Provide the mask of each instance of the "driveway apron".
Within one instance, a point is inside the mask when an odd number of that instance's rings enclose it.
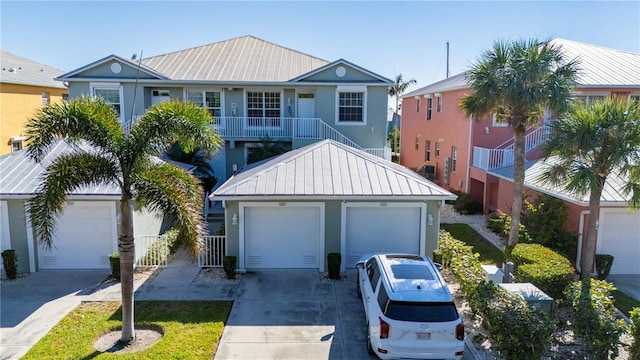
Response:
[[[368,358],[362,304],[355,291],[355,278],[338,281],[322,280],[317,270],[276,270],[249,273],[244,276],[239,288],[228,320],[214,359],[359,359]]]

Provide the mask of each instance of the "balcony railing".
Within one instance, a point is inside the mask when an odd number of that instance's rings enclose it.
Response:
[[[473,166],[485,170],[491,170],[509,166],[512,166],[514,162],[514,144],[512,144],[503,149],[490,149],[474,146],[473,153]],[[536,129],[525,136],[525,153],[535,149],[546,141],[549,135],[550,127],[546,125]]]

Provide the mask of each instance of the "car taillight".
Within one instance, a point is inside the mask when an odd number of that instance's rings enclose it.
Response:
[[[464,323],[461,321],[456,327],[456,339],[461,341],[464,340]]]
[[[380,339],[387,339],[389,336],[390,327],[388,323],[384,321],[381,317],[379,317],[380,325]]]

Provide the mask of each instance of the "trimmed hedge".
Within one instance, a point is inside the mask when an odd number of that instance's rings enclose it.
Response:
[[[512,251],[511,255],[515,266],[515,274],[519,282],[530,282],[550,296],[556,299],[562,298],[563,292],[568,285],[573,281],[575,271],[569,260],[554,251],[539,244],[517,244]]]
[[[630,312],[630,317],[631,323],[629,327],[629,331],[632,336],[634,340],[630,350],[632,360],[640,360],[640,307],[635,307]]]
[[[439,239],[439,250],[442,254],[442,263],[444,267],[450,268],[460,285],[461,289],[468,301],[474,316],[482,315],[486,326],[497,345],[498,352],[507,359],[540,359],[551,342],[554,327],[554,323],[542,311],[532,308],[519,296],[509,294],[503,289],[484,279],[484,274],[478,259],[479,255],[463,242],[453,238],[448,232],[441,229]]]

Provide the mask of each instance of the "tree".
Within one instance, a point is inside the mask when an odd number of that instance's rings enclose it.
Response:
[[[394,110],[395,118],[397,122],[398,129],[401,130],[401,126],[398,113],[399,113],[400,107],[399,99],[409,86],[416,84],[418,82],[414,79],[411,79],[405,82],[402,74],[398,74],[395,79],[394,85],[390,87],[388,92],[389,96],[395,97],[395,106]],[[396,137],[394,136],[393,140],[392,149],[398,148],[398,162],[399,160],[400,138],[400,131],[398,131]]]
[[[215,176],[214,170],[211,165],[211,156],[201,149],[197,148],[189,152],[185,152],[180,144],[176,142],[171,145],[165,154],[168,159],[175,161],[196,166],[195,170],[193,170],[193,174],[201,181],[205,192],[211,190],[216,184],[218,180]]]
[[[204,220],[201,212],[202,194],[198,180],[192,175],[174,165],[153,161],[152,157],[160,154],[172,143],[178,141],[187,152],[193,150],[196,146],[210,153],[216,151],[221,143],[219,136],[210,129],[210,113],[193,104],[176,101],[165,102],[151,107],[126,133],[121,125],[119,116],[105,100],[83,97],[60,104],[53,104],[38,111],[25,127],[29,141],[28,156],[35,161],[41,162],[53,144],[60,139],[77,146],[78,151],[62,155],[48,164],[38,192],[28,203],[28,209],[35,232],[40,243],[46,248],[53,246],[52,237],[56,229],[56,219],[62,211],[68,193],[83,186],[102,184],[117,184],[121,189],[118,249],[120,254],[122,309],[122,327],[121,342],[127,343],[135,338],[133,296],[134,238],[132,219],[134,206],[162,213],[173,220],[191,255],[195,256],[201,248],[201,236],[205,234]]]
[[[576,60],[565,61],[560,47],[546,42],[541,43],[536,40],[519,40],[511,42],[496,41],[492,48],[484,52],[469,72],[467,81],[473,93],[463,96],[459,104],[465,115],[480,120],[494,113],[498,122],[507,123],[510,127],[514,136],[514,193],[511,214],[512,219],[508,242],[509,249],[517,244],[523,196],[522,191],[524,181],[525,137],[527,128],[538,124],[547,109],[558,115],[563,113],[568,109],[572,89],[574,85],[578,69]]]
[[[280,142],[271,141],[268,135],[260,137],[260,142],[257,146],[252,148],[247,158],[247,164],[250,164],[282,154],[288,151],[286,147]]]
[[[629,207],[640,208],[640,130],[640,106],[637,101],[630,101],[625,98],[613,98],[596,102],[591,106],[577,105],[571,109],[566,119],[556,121],[553,125],[551,134],[543,150],[544,159],[550,159],[550,163],[540,179],[545,183],[561,187],[572,195],[583,196],[589,193],[589,207],[590,215],[588,219],[585,241],[580,262],[582,279],[589,278],[595,260],[596,232],[601,196],[608,177],[615,176],[625,183],[621,192],[626,196],[630,195]]]

